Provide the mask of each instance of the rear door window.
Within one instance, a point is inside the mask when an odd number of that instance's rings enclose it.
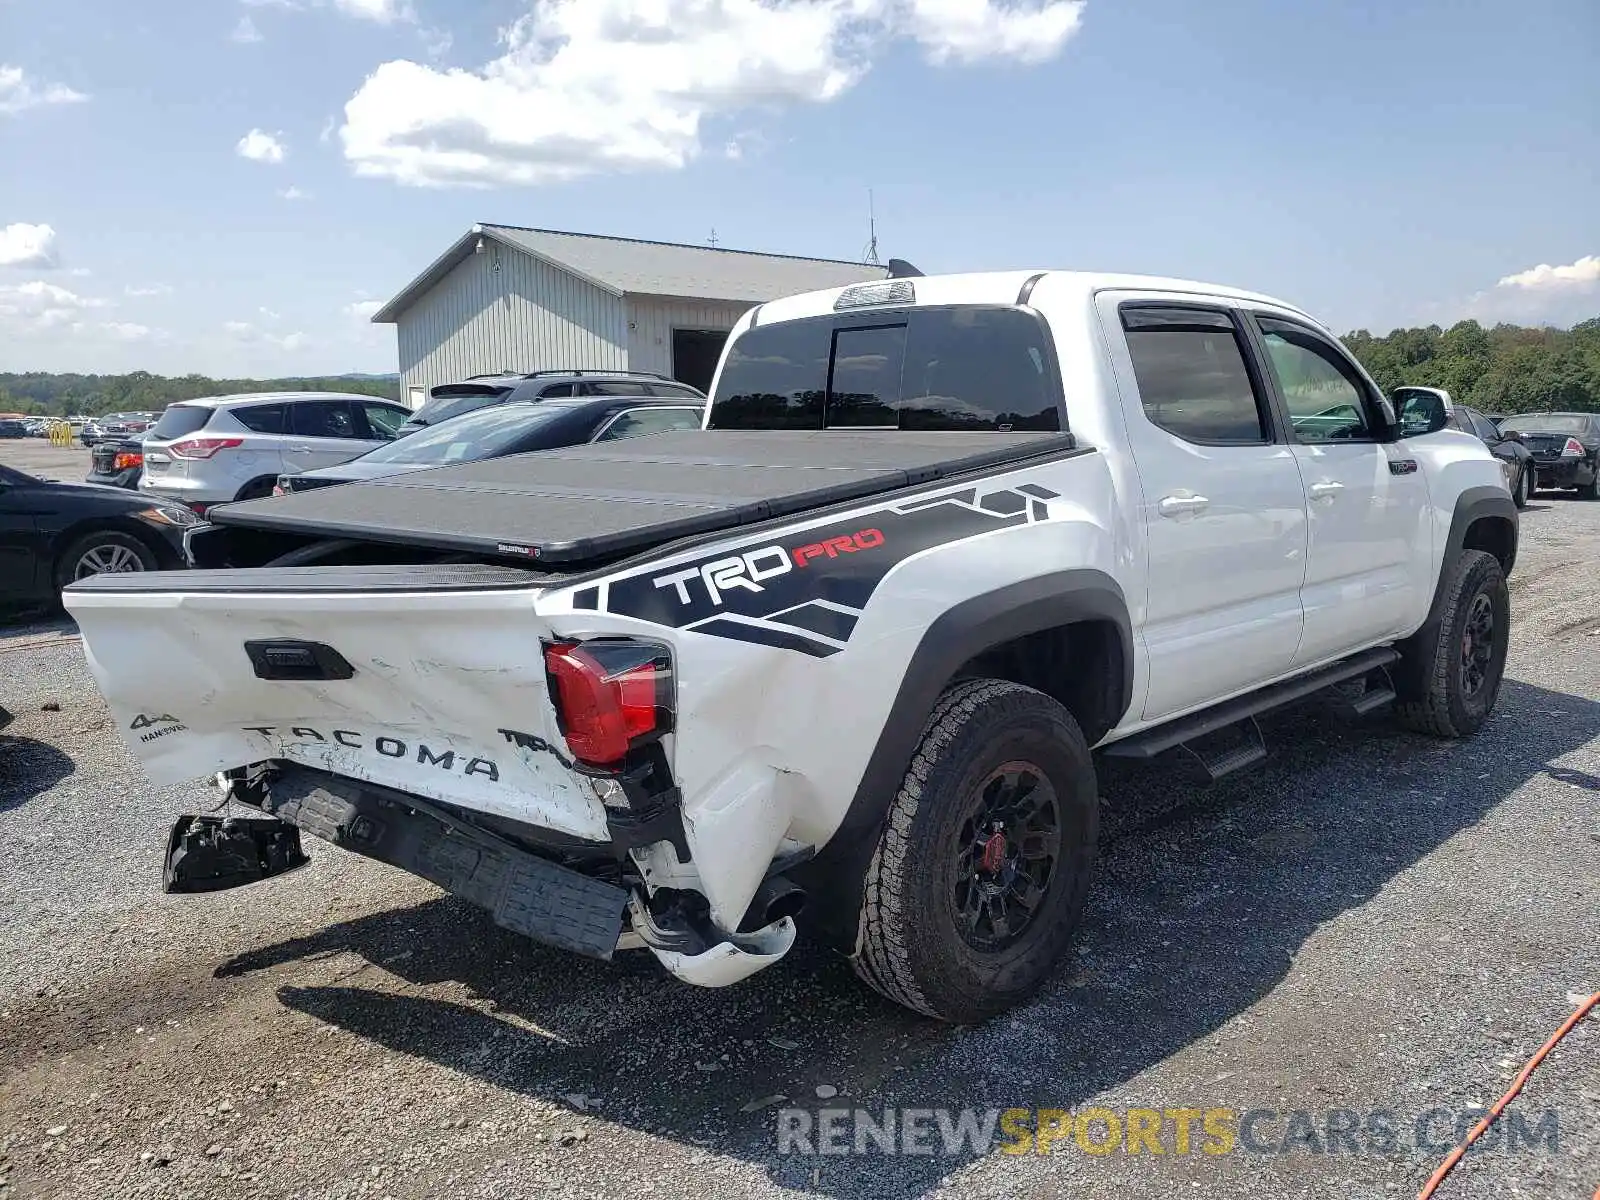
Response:
[[[646,385],[642,383],[623,380],[588,381],[585,386],[587,394],[598,396],[642,396],[650,394]]]
[[[196,432],[205,427],[214,410],[208,406],[175,404],[168,407],[162,414],[151,431],[154,438],[161,440],[170,440],[180,438]]]
[[[1201,444],[1261,444],[1270,440],[1263,404],[1254,387],[1236,327],[1227,312],[1182,306],[1128,305],[1121,310],[1121,318],[1143,410],[1150,423],[1186,441]]]
[[[303,401],[290,406],[294,435],[303,437],[348,439],[357,437],[354,415],[349,404],[341,401]]]
[[[254,432],[272,434],[281,434],[285,432],[285,406],[281,404],[264,404],[232,409],[230,415],[242,425]]]
[[[996,307],[931,307],[907,312],[815,318],[750,329],[733,342],[717,386],[709,427],[753,429],[871,427],[911,430],[1050,431],[1062,429],[1059,379],[1051,343],[1040,319],[1024,310]]]

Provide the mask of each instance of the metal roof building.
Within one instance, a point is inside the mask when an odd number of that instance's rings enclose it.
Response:
[[[651,371],[707,388],[728,331],[750,306],[782,296],[885,277],[887,269],[876,265],[487,224],[475,225],[371,318],[397,326],[402,395],[416,408],[432,386],[488,372],[570,368]]]

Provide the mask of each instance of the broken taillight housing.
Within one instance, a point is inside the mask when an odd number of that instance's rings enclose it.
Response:
[[[546,644],[544,654],[548,680],[560,730],[575,760],[588,767],[607,768],[618,766],[630,752],[658,739],[671,730],[674,706],[670,652],[661,644],[628,639],[596,639],[588,641]]]
[[[243,438],[212,437],[214,438],[191,438],[173,443],[167,447],[168,452],[177,457],[187,459],[208,459],[221,450],[235,448],[243,444]]]

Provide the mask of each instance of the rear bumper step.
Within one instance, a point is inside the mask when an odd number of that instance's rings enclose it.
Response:
[[[324,840],[420,876],[490,912],[496,924],[539,942],[598,959],[611,960],[621,935],[629,894],[625,888],[550,861],[477,827],[452,819],[447,811],[424,800],[305,768],[284,766],[272,782],[262,803],[262,809]]]

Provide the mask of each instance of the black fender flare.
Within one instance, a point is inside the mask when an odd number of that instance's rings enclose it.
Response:
[[[816,856],[789,874],[808,894],[803,919],[809,930],[834,947],[848,952],[853,949],[864,878],[891,802],[910,763],[930,712],[958,670],[982,652],[1025,635],[1070,624],[1101,620],[1116,625],[1123,653],[1112,724],[1119,723],[1132,699],[1135,648],[1126,597],[1111,575],[1095,569],[1073,569],[1048,573],[969,598],[945,612],[926,628],[901,680],[900,687],[841,824]]]
[[[1424,682],[1416,673],[1421,664],[1431,660],[1431,656],[1422,652],[1436,641],[1447,601],[1447,584],[1464,549],[1468,531],[1480,518],[1503,519],[1509,523],[1512,531],[1509,553],[1503,567],[1508,576],[1515,563],[1519,525],[1518,511],[1512,498],[1503,490],[1488,486],[1479,486],[1463,490],[1456,500],[1428,615],[1421,628],[1398,644],[1403,660],[1392,670],[1402,695],[1415,695]]]

